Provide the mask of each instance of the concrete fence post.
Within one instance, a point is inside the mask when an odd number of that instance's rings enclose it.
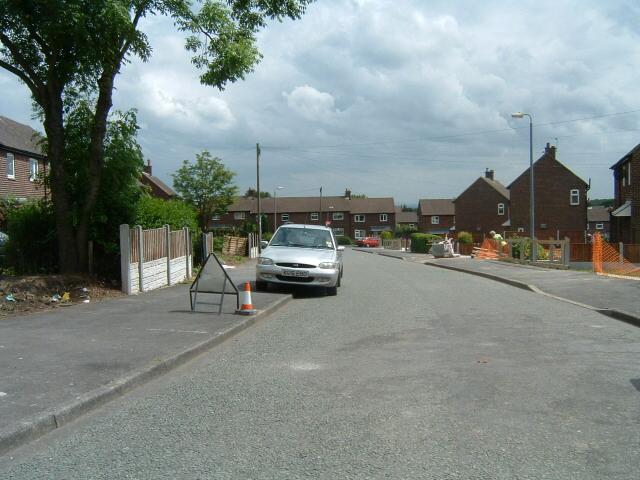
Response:
[[[166,268],[167,274],[167,285],[170,286],[171,284],[171,233],[169,225],[164,225],[164,229],[166,245],[166,250],[167,264]]]
[[[143,232],[142,227],[138,225],[135,227],[138,234],[138,250],[139,250],[138,254],[139,258],[138,266],[139,276],[139,292],[144,292],[144,282],[143,284],[144,276],[144,243]]]
[[[127,295],[131,295],[130,261],[131,256],[130,233],[130,227],[126,224],[122,224],[120,227],[120,243],[121,277],[121,291]]]
[[[190,256],[190,251],[189,232],[188,227],[183,227],[183,231],[185,243],[186,273],[186,277],[189,278],[191,277],[190,261],[189,254]]]
[[[623,242],[619,242],[619,263],[624,263],[624,246]]]

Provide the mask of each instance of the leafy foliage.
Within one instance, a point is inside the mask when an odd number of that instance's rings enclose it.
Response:
[[[429,250],[432,244],[443,240],[441,237],[437,235],[420,233],[415,233],[411,235],[411,251],[414,253],[428,253]]]
[[[339,236],[335,238],[338,245],[346,245],[344,246],[352,245],[354,244],[353,240],[350,237],[346,236]]]
[[[192,231],[192,237],[195,237],[198,232],[197,214],[193,207],[180,200],[165,200],[148,196],[143,196],[138,203],[135,216],[133,223],[141,226],[145,229],[156,228],[160,228],[168,224],[172,230],[177,230],[186,226]]]
[[[389,231],[385,231],[381,233],[381,239],[385,240],[389,240],[393,238],[393,233]]]
[[[243,197],[248,198],[257,198],[257,190],[253,188],[248,188],[244,194],[243,193]],[[260,194],[260,198],[270,198],[271,194],[267,191],[261,191]]]
[[[588,203],[588,206],[598,206],[609,207],[613,207],[615,200],[616,199],[590,199]]]
[[[417,233],[417,228],[415,227],[411,227],[407,225],[397,225],[395,230],[394,233],[397,238],[406,238],[410,237],[413,233]]]
[[[457,239],[459,243],[464,244],[472,244],[473,242],[473,237],[471,233],[466,231],[460,231],[457,236]]]
[[[185,201],[197,209],[200,227],[204,231],[207,227],[208,219],[215,214],[224,214],[228,206],[232,204],[238,188],[231,183],[235,174],[225,168],[220,158],[212,157],[208,151],[204,151],[196,156],[196,161],[192,164],[185,160],[182,166],[172,175],[174,179],[174,187]]]
[[[27,203],[7,211],[7,231],[9,238],[6,248],[6,263],[16,274],[28,274],[53,273],[57,271],[58,265],[56,252],[57,244],[55,229],[55,220],[52,207],[50,202],[40,201]]]

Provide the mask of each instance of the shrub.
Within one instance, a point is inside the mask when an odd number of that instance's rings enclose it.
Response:
[[[417,229],[415,226],[413,227],[406,225],[397,225],[394,234],[396,238],[405,238],[410,237],[413,233],[417,233]]]
[[[223,247],[224,241],[224,237],[214,237],[213,240],[213,250],[217,252],[221,252]]]
[[[411,251],[414,253],[428,253],[430,248],[431,244],[441,241],[442,239],[440,236],[431,234],[415,233],[411,235]]]
[[[347,236],[337,236],[336,239],[338,245],[353,245],[353,242],[351,238]]]
[[[138,204],[135,219],[135,224],[142,226],[143,229],[158,228],[169,225],[173,231],[187,226],[190,230],[193,238],[197,236],[199,231],[196,211],[188,204],[180,200],[164,200],[157,198],[146,196],[141,198]]]
[[[27,203],[17,208],[12,209],[7,212],[7,231],[9,238],[6,248],[7,257],[6,264],[17,274],[55,273],[58,268],[58,246],[57,242],[55,218],[51,203],[42,201]]]
[[[273,233],[269,232],[263,232],[262,235],[262,240],[265,241],[270,241],[273,236]]]
[[[473,242],[473,237],[471,233],[466,231],[460,231],[457,236],[457,239],[460,244],[472,244]]]
[[[381,233],[381,239],[384,240],[388,240],[393,238],[393,233],[390,231],[385,231]]]

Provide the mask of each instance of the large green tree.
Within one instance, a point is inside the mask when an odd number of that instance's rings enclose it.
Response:
[[[202,231],[206,230],[208,222],[212,215],[225,213],[228,206],[232,204],[235,196],[238,191],[237,187],[232,183],[235,173],[227,169],[219,158],[213,157],[208,151],[204,151],[200,154],[197,154],[195,163],[184,160],[183,165],[173,175],[173,186],[184,200],[195,207],[198,213],[199,225]]]
[[[56,221],[60,267],[63,272],[85,271],[88,264],[87,245],[91,218],[99,192],[104,164],[104,144],[115,79],[122,67],[135,56],[147,61],[151,53],[151,46],[140,25],[141,18],[156,15],[169,15],[179,30],[187,32],[186,49],[193,53],[192,62],[203,71],[199,80],[204,84],[223,89],[227,83],[243,79],[259,61],[261,56],[256,46],[256,35],[269,19],[299,18],[312,0],[204,0],[194,4],[189,0],[0,0],[0,66],[20,79],[28,88],[44,119],[44,127],[48,141],[48,157],[51,167],[51,188]],[[75,220],[70,213],[72,201],[66,187],[68,172],[65,164],[66,106],[70,105],[78,91],[95,95],[95,102],[90,130],[90,146],[85,167],[89,175],[81,210]]]

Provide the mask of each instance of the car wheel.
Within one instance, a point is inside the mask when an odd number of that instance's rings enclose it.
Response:
[[[337,294],[337,286],[332,286],[334,287],[327,287],[325,288],[325,292],[327,296],[336,296]]]
[[[342,271],[340,271],[340,274],[339,274],[337,282],[336,287],[340,287],[341,285]]]
[[[267,291],[268,287],[268,282],[256,280],[255,283],[256,292],[257,291]]]

